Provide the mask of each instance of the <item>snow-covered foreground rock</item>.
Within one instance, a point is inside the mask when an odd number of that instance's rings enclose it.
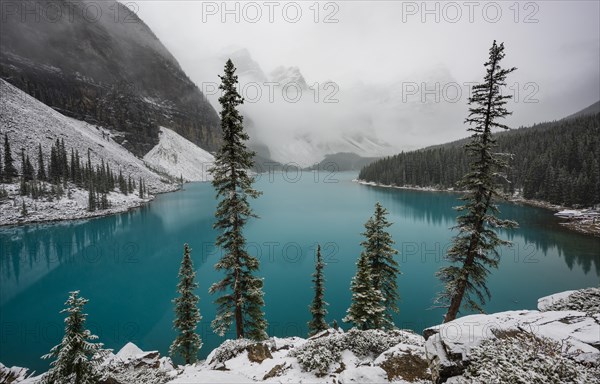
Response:
[[[345,331],[330,329],[307,339],[298,337],[280,338],[275,337],[260,343],[244,340],[228,340],[210,353],[206,359],[193,365],[176,367],[169,358],[160,356],[157,351],[144,352],[132,343],[125,345],[117,354],[109,353],[101,365],[103,379],[99,384],[145,384],[256,383],[405,383],[479,383],[484,384],[507,383],[568,383],[589,384],[600,383],[600,313],[596,299],[600,294],[600,288],[590,288],[585,290],[565,292],[540,299],[540,311],[510,311],[487,315],[470,315],[424,331],[425,338],[410,331],[353,330]],[[11,375],[14,384],[36,384],[41,376],[26,378],[28,372],[22,368],[0,366],[0,377]],[[544,310],[553,305],[580,306],[582,302],[589,303],[580,311],[568,311]]]
[[[153,149],[144,156],[144,161],[153,168],[159,171],[167,174],[174,178],[182,178],[187,181],[206,181],[212,179],[208,171],[214,160],[214,156],[168,128],[160,127],[160,141]]]
[[[425,348],[434,383],[490,383],[516,382],[555,383],[600,383],[600,310],[597,299],[600,289],[591,288],[586,290],[565,292],[539,299],[539,311],[510,311],[486,315],[469,315],[439,326],[426,329],[424,335],[426,339]],[[552,310],[557,303],[568,309],[570,300],[579,302],[584,294],[591,305],[581,311],[567,310]]]
[[[330,329],[307,340],[296,337],[280,339],[272,338],[262,343],[253,343],[246,340],[228,341],[212,352],[205,361],[194,366],[187,366],[171,383],[251,383],[255,382],[292,383],[381,383],[393,381],[399,383],[427,383],[429,376],[423,346],[424,338],[409,331],[364,331],[352,330],[346,333]]]
[[[7,367],[0,363],[0,383],[18,383],[16,382],[22,383],[28,376],[28,369],[20,367]]]

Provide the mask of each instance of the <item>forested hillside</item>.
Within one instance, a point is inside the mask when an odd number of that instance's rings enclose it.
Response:
[[[531,127],[496,134],[497,143],[496,152],[513,154],[507,174],[511,184],[498,184],[506,192],[522,192],[522,196],[529,199],[536,199],[569,206],[579,205],[586,206],[600,203],[600,114],[579,117],[538,124]],[[456,183],[468,170],[468,160],[463,146],[465,140],[461,140],[443,145],[400,154],[382,159],[363,168],[359,175],[359,179],[388,185],[448,188],[456,188]]]

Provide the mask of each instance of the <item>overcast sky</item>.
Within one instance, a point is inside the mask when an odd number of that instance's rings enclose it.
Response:
[[[391,114],[388,119],[369,118],[379,138],[390,142],[401,149],[415,148],[466,136],[462,122],[466,114],[467,82],[479,81],[484,73],[482,67],[493,39],[506,44],[504,65],[519,67],[507,80],[517,99],[508,108],[515,113],[507,122],[514,127],[563,117],[600,100],[600,1],[474,2],[342,1],[330,2],[227,2],[225,7],[232,13],[224,13],[223,2],[177,1],[136,1],[137,12],[173,54],[195,83],[218,80],[215,76],[222,71],[222,55],[236,48],[245,48],[266,74],[279,66],[297,66],[309,84],[333,81],[339,86],[339,106],[323,105],[320,114],[330,108],[334,115],[344,110],[351,112],[364,96],[364,105],[373,105],[373,115],[398,109],[399,114]],[[423,102],[421,95],[423,81],[430,90],[440,83],[439,102],[431,95]],[[461,87],[462,97],[456,97],[457,86]]]

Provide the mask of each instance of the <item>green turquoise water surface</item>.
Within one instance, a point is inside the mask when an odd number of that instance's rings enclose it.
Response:
[[[200,355],[205,356],[225,339],[211,333],[210,324],[216,311],[207,288],[221,276],[212,268],[221,253],[214,246],[213,216],[216,204],[211,183],[186,184],[183,191],[162,195],[143,208],[117,215],[84,221],[0,228],[0,363],[44,370],[49,364],[39,358],[62,339],[64,315],[60,313],[69,291],[78,290],[91,301],[86,307],[88,326],[108,348],[118,350],[129,340],[145,350],[158,350],[165,355],[174,336],[172,300],[176,295],[177,274],[185,241],[190,244],[199,284],[200,310],[203,318],[198,330],[205,342]],[[349,286],[361,248],[363,224],[372,213],[375,202],[379,201],[388,209],[402,274],[398,280],[401,299],[396,325],[421,332],[423,328],[442,322],[442,309],[431,309],[435,295],[442,287],[433,274],[439,267],[452,235],[458,194],[413,191],[365,186],[352,182],[355,173],[304,173],[262,175],[255,186],[265,194],[252,203],[260,219],[251,220],[245,232],[249,251],[261,259],[260,275],[265,281],[265,310],[269,325],[269,334],[275,336],[305,335],[309,318],[308,306],[311,302],[315,244],[320,242],[326,264],[326,300],[329,304],[328,320],[347,328],[341,321],[350,302]],[[511,204],[501,204],[502,217],[518,220],[520,228],[501,235],[514,242],[513,248],[503,248],[500,266],[488,279],[493,298],[485,307],[488,312],[518,309],[535,309],[538,297],[561,291],[599,285],[600,271],[600,239],[564,230],[550,211]]]

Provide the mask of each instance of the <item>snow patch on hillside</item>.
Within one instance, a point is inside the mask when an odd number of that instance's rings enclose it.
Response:
[[[182,178],[187,181],[207,181],[212,180],[212,176],[208,172],[214,161],[214,156],[178,134],[172,130],[161,126],[160,131],[160,142],[149,152],[143,158],[145,162],[155,169],[176,178]]]

